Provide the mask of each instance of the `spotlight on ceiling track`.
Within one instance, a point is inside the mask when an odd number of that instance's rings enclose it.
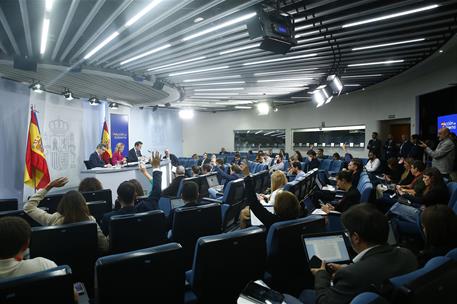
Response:
[[[44,91],[44,87],[38,82],[36,82],[32,84],[29,88],[33,90],[36,93],[42,93]]]
[[[117,109],[119,108],[119,104],[115,102],[111,102],[109,105],[109,108],[112,109]]]
[[[271,107],[270,106],[267,102],[261,102],[257,104],[257,109],[258,115],[268,115],[270,111]]]
[[[327,77],[327,85],[332,89],[333,93],[334,94],[339,95],[341,92],[343,88],[343,85],[340,79],[335,75],[331,75]]]
[[[327,78],[326,83],[317,87],[312,93],[312,97],[315,103],[316,103],[316,107],[320,107],[331,102],[334,96],[339,96],[344,86],[340,79],[335,75],[329,75]]]
[[[274,107],[273,108],[273,112],[278,112],[279,110],[280,109],[276,106]]]
[[[90,99],[89,97],[89,101],[90,105],[95,106],[100,105],[98,104],[102,104],[101,103],[97,97],[93,96]]]
[[[69,89],[65,89],[65,90],[62,94],[66,100],[70,101],[74,99],[74,97],[72,93]]]

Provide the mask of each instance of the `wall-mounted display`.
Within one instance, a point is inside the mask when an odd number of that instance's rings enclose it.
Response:
[[[235,143],[234,146],[236,151],[262,150],[273,149],[285,149],[285,129],[271,129],[263,130],[257,129],[255,130],[234,130],[234,139]]]
[[[301,129],[292,129],[293,143],[294,149],[317,147],[339,147],[345,144],[349,147],[358,148],[365,148],[365,126],[339,126],[337,127],[309,128]]]

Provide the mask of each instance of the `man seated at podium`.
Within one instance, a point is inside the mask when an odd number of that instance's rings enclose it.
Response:
[[[134,145],[134,148],[130,149],[128,153],[127,160],[129,162],[138,162],[138,158],[142,156],[141,151],[142,145],[144,144],[140,141],[136,141]]]
[[[91,154],[89,158],[89,160],[86,165],[88,169],[90,169],[100,167],[111,167],[111,165],[109,164],[105,164],[105,163],[102,158],[103,153],[106,151],[106,145],[102,144],[98,144],[96,148],[96,151]]]

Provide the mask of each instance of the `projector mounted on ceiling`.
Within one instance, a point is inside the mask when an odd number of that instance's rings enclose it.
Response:
[[[298,45],[294,35],[294,27],[293,18],[288,14],[275,9],[272,11],[270,7],[268,12],[263,9],[259,9],[256,16],[250,20],[247,24],[249,35],[251,40],[254,39],[261,38],[260,48],[275,53],[284,54],[288,52],[292,46]]]

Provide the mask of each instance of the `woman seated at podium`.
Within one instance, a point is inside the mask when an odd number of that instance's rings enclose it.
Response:
[[[112,165],[117,165],[118,163],[123,164],[125,164],[127,161],[126,157],[124,157],[122,153],[123,153],[125,146],[123,143],[119,142],[120,143],[117,143],[115,150],[113,153],[112,158]]]

